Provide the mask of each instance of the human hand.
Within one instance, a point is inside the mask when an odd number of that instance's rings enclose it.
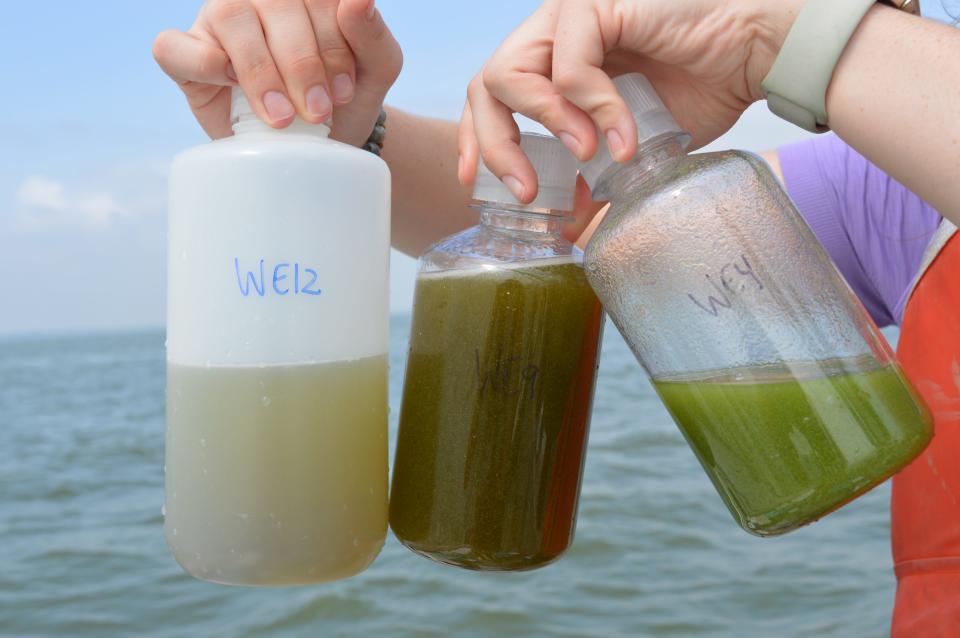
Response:
[[[310,123],[321,123],[333,116],[332,138],[357,146],[365,142],[372,131],[386,94],[402,69],[402,51],[371,0],[207,0],[189,31],[168,30],[157,35],[152,52],[163,70],[181,87],[201,127],[214,139],[231,135],[230,87],[240,84],[258,116],[275,129],[289,126],[297,115]]]
[[[743,0],[736,2],[713,0],[549,0],[509,36],[471,84],[459,134],[461,182],[472,183],[480,154],[488,168],[508,185],[520,201],[531,202],[537,194],[536,174],[519,147],[519,132],[512,116],[515,111],[538,121],[561,139],[580,161],[590,159],[596,151],[600,129],[616,161],[628,161],[637,151],[636,125],[610,78],[628,72],[642,72],[652,82],[680,125],[692,135],[694,149],[713,140],[730,128],[751,103],[761,98],[760,84],[770,68],[803,0]]]

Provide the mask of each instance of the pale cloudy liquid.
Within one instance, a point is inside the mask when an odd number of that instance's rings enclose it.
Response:
[[[364,570],[378,554],[385,539],[387,523],[387,360],[386,355],[350,361],[286,366],[203,367],[167,363],[167,421],[165,533],[171,551],[186,571],[198,578],[228,584],[270,586],[305,584],[346,578]]]

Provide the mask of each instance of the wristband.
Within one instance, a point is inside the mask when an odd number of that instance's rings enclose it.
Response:
[[[768,74],[760,85],[771,112],[809,131],[821,133],[829,130],[826,109],[826,93],[836,66],[847,44],[868,10],[876,4],[875,0],[808,0],[800,12]]]
[[[382,151],[386,133],[386,127],[387,113],[382,107],[380,113],[370,136],[361,148],[378,156],[382,155]]]

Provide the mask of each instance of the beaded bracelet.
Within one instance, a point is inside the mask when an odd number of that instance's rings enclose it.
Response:
[[[371,135],[361,148],[378,156],[381,155],[385,138],[386,130],[385,126],[387,118],[387,112],[382,108],[377,119]]]

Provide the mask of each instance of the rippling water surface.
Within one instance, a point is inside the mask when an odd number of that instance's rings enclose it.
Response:
[[[0,634],[15,636],[495,636],[874,637],[887,633],[894,588],[888,545],[888,490],[886,485],[817,524],[778,539],[758,539],[743,533],[733,522],[615,329],[607,327],[575,542],[565,559],[540,571],[520,574],[479,574],[436,565],[409,552],[391,538],[371,570],[347,582],[305,588],[265,590],[222,587],[191,580],[168,555],[162,535],[164,389],[163,334],[159,332],[0,340]],[[391,447],[395,436],[409,319],[400,315],[392,320]]]

